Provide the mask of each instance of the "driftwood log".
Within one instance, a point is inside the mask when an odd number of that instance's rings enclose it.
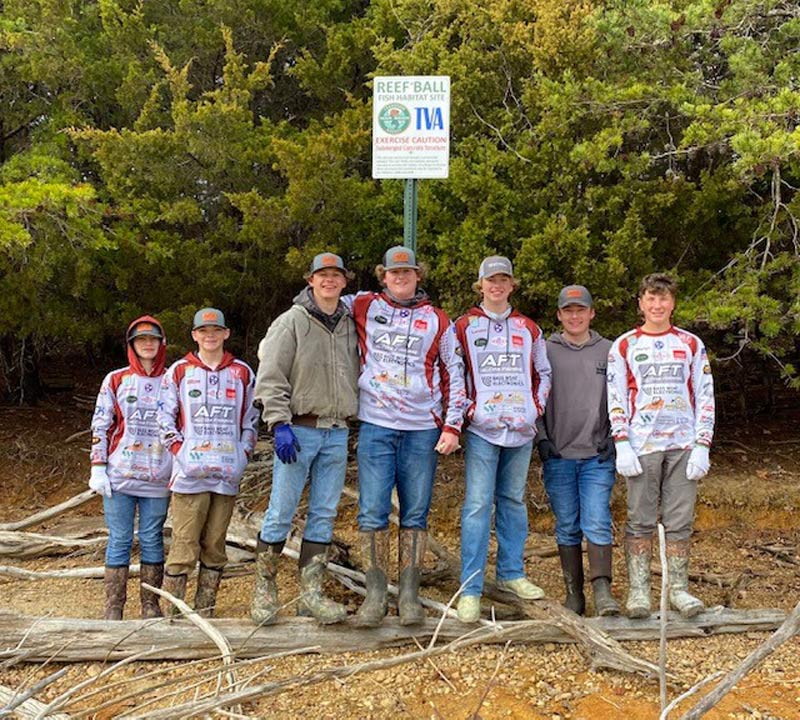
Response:
[[[84,662],[121,659],[148,650],[147,660],[181,660],[219,656],[219,649],[204,633],[185,620],[170,622],[166,619],[111,621],[64,618],[37,618],[0,611],[0,659],[27,652],[26,661]],[[402,627],[396,617],[388,617],[378,629],[362,629],[346,624],[322,627],[309,618],[282,618],[274,625],[258,629],[247,619],[215,619],[211,623],[224,635],[236,658],[257,657],[280,651],[311,647],[318,653],[334,653],[362,651],[413,644],[415,638],[422,643],[432,637],[440,620],[435,617],[428,617],[423,625]],[[671,613],[668,631],[670,637],[703,637],[716,634],[775,630],[786,618],[780,610],[723,610],[705,612],[689,621]],[[659,637],[659,619],[656,615],[646,620],[632,620],[622,617],[591,618],[584,621],[586,625],[616,640],[653,640]],[[572,643],[575,638],[556,623],[544,619],[516,622],[503,622],[498,625],[511,633],[502,635],[502,642],[511,641],[529,643]],[[452,620],[444,620],[436,638],[443,643],[463,636],[473,628]],[[494,641],[490,634],[484,641],[490,643]]]
[[[27,558],[67,554],[81,550],[89,550],[104,546],[107,542],[107,536],[84,539],[15,531],[0,531],[0,556],[19,558]]]
[[[8,687],[0,685],[0,717],[5,717],[4,711],[10,713],[10,717],[21,718],[24,720],[32,720],[40,715],[45,708],[45,704],[38,701],[32,698],[27,698],[23,699],[25,692],[17,692]],[[47,720],[69,720],[69,715],[65,713],[46,714]]]
[[[10,531],[19,530],[45,521],[71,509],[79,506],[97,496],[92,490],[86,490],[57,505],[48,508],[18,521],[5,523],[0,523],[0,530],[5,531]]]

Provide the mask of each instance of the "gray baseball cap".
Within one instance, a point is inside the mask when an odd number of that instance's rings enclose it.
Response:
[[[505,274],[513,278],[513,267],[511,262],[507,257],[501,256],[489,256],[483,260],[480,266],[478,276],[479,281],[497,274]]]
[[[215,326],[223,328],[227,328],[224,314],[219,309],[209,307],[198,310],[195,314],[193,321],[193,331],[204,326]]]
[[[412,250],[404,246],[395,246],[386,251],[383,260],[383,265],[385,270],[391,270],[403,268],[420,269],[416,261],[415,254]]]
[[[347,273],[343,260],[339,255],[332,253],[326,252],[317,254],[313,259],[306,277],[309,277],[315,273],[322,270],[331,269],[339,270],[346,275]]]
[[[137,337],[149,336],[159,339],[163,339],[163,333],[157,325],[148,321],[141,321],[131,328],[130,332],[128,333],[127,340],[129,342]]]
[[[558,310],[570,305],[579,305],[589,308],[593,308],[593,300],[591,295],[587,288],[581,285],[571,285],[563,287],[559,294],[558,301]]]

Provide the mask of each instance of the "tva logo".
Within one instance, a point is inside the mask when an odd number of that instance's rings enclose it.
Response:
[[[415,125],[417,130],[444,130],[444,124],[442,112],[440,107],[415,107],[416,114]]]

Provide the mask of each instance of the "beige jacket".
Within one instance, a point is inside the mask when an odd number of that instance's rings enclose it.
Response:
[[[262,417],[270,429],[280,423],[290,423],[295,415],[317,415],[316,427],[327,428],[357,416],[359,364],[355,326],[350,312],[343,312],[332,332],[306,308],[310,303],[304,290],[295,299],[293,306],[274,320],[260,344],[258,352],[259,362],[256,379],[255,397],[263,403]]]

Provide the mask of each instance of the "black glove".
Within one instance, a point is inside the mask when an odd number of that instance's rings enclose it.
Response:
[[[600,462],[605,462],[609,460],[615,460],[616,455],[614,443],[612,439],[608,436],[597,448]]]
[[[543,463],[549,459],[560,459],[561,455],[557,452],[555,444],[551,440],[544,438],[537,445],[538,454],[542,462]]]

